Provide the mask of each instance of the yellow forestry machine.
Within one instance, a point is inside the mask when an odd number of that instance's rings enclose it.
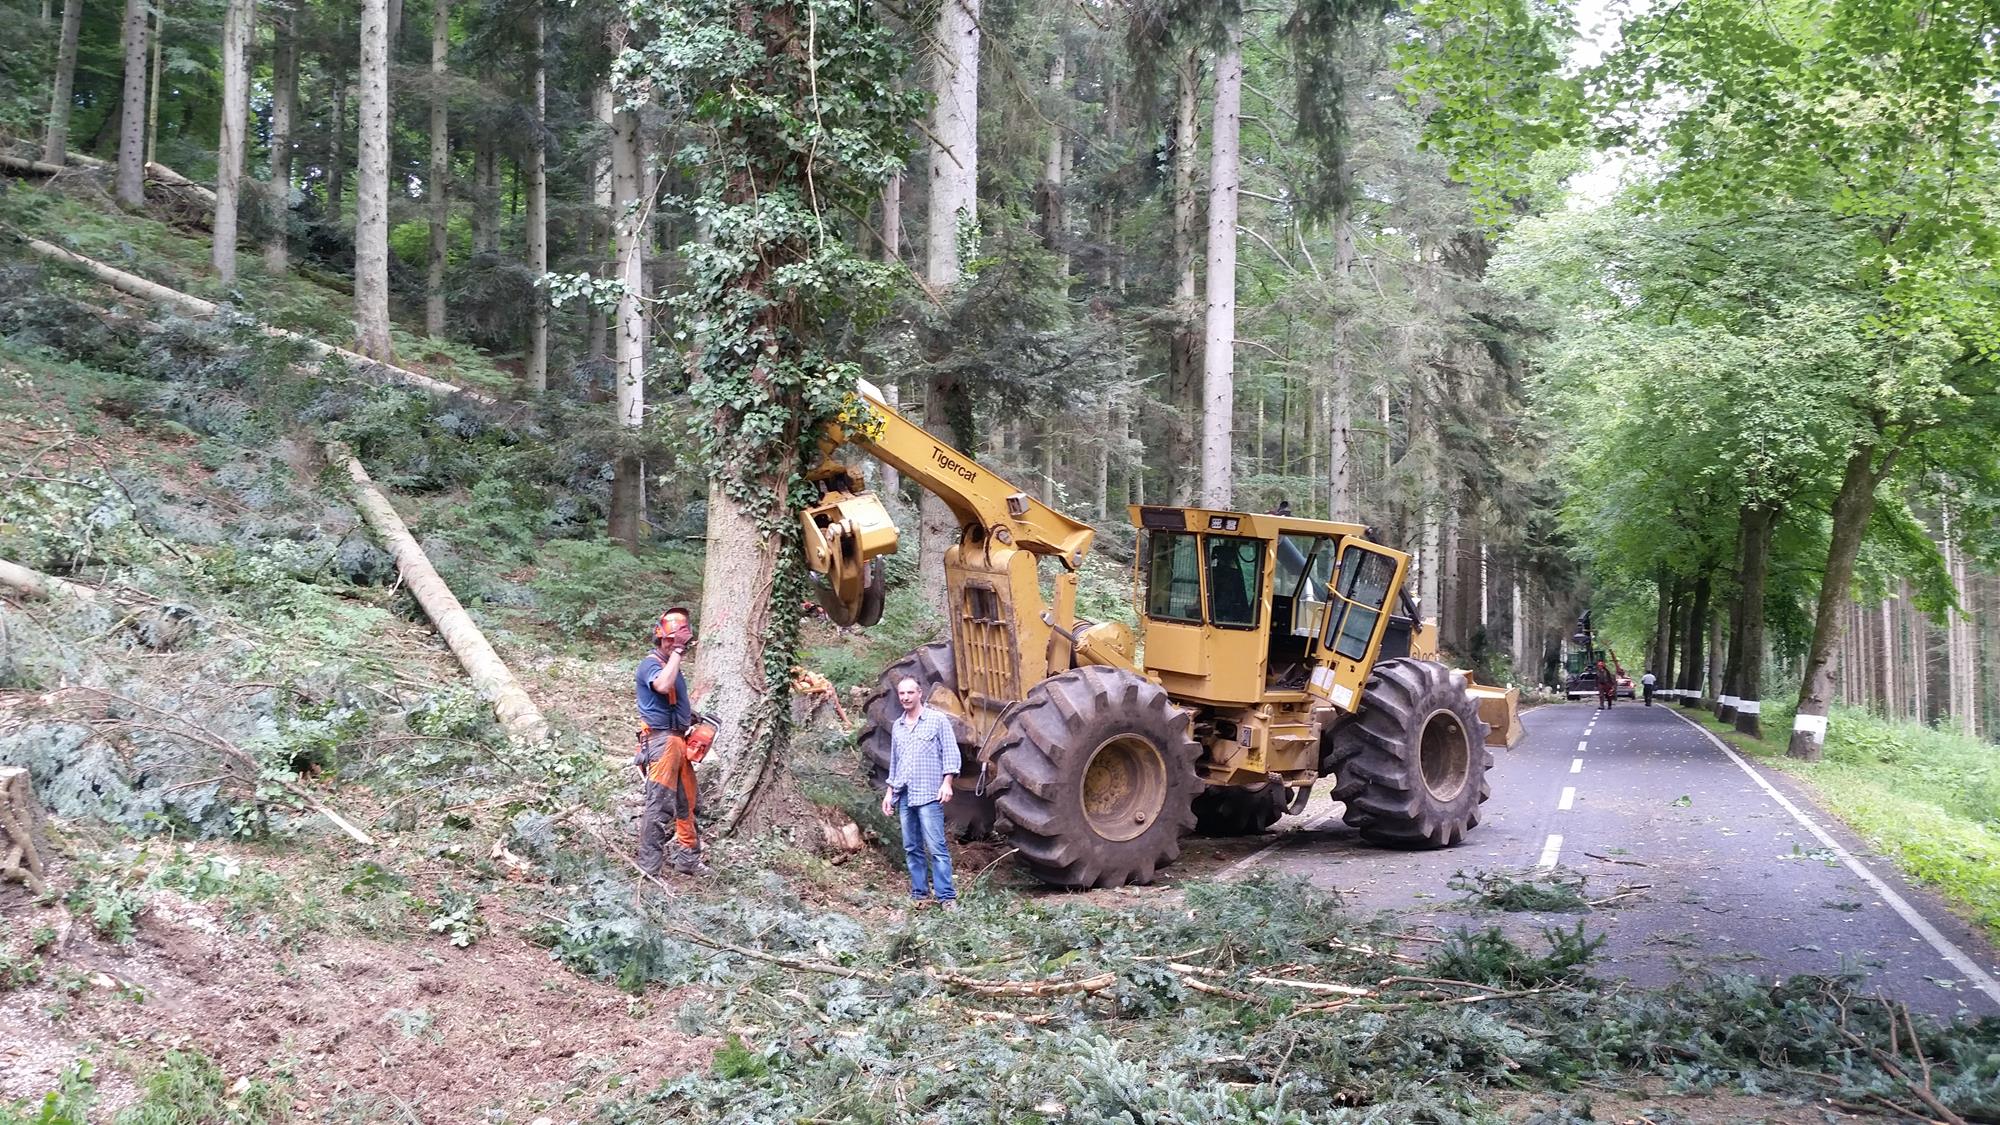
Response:
[[[895,551],[898,533],[878,497],[834,453],[846,443],[896,468],[944,500],[960,524],[959,539],[945,555],[950,640],[921,647],[887,669],[868,703],[860,744],[877,780],[886,777],[897,682],[911,676],[954,722],[966,765],[948,814],[963,835],[984,834],[1002,820],[1025,865],[1045,883],[1076,888],[1146,883],[1179,856],[1183,833],[1248,834],[1305,805],[1314,781],[1330,774],[1347,823],[1377,845],[1422,848],[1456,845],[1477,822],[1487,788],[1489,722],[1501,738],[1514,729],[1512,690],[1475,689],[1467,675],[1411,653],[1426,637],[1402,590],[1409,556],[1374,542],[1363,525],[1198,508],[1135,506],[1129,512],[1141,535],[1134,569],[1143,638],[1121,624],[1076,618],[1077,571],[1095,533],[1016,488],[901,415],[865,382],[844,417],[822,437],[820,465],[810,473],[822,501],[800,514],[807,560],[822,582],[822,606],[838,624],[874,624],[883,607],[882,556]]]

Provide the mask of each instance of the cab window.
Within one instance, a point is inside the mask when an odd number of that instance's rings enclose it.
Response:
[[[1252,629],[1260,623],[1264,540],[1232,536],[1209,535],[1207,539],[1209,618],[1211,624],[1222,627]]]
[[[1154,619],[1201,623],[1200,560],[1195,536],[1191,533],[1155,531],[1149,533],[1147,553],[1147,590],[1146,613]]]
[[[1389,556],[1350,545],[1341,555],[1336,589],[1342,599],[1329,640],[1330,647],[1341,657],[1357,661],[1364,658],[1388,599],[1396,568],[1395,560]]]
[[[1333,571],[1336,543],[1325,537],[1286,533],[1279,536],[1274,575],[1274,614],[1282,621],[1287,621],[1292,636],[1310,639],[1319,635]]]

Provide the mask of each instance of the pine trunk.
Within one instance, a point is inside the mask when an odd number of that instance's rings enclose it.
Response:
[[[929,188],[925,280],[933,296],[942,301],[961,278],[960,236],[977,237],[978,83],[980,41],[979,0],[944,0],[928,44],[934,100],[929,131]],[[930,605],[943,607],[945,595],[945,555],[957,540],[960,525],[942,500],[926,491],[920,499],[919,579],[924,598]],[[971,447],[970,407],[956,378],[938,377],[929,380],[924,408],[925,427],[963,447]]]
[[[1236,232],[1240,186],[1240,104],[1243,76],[1240,27],[1232,26],[1225,51],[1218,57],[1211,140],[1206,273],[1206,304],[1201,423],[1201,503],[1206,507],[1227,509],[1233,506],[1233,447]]]
[[[162,57],[164,34],[164,11],[157,8],[151,22],[151,61],[145,130],[144,159],[148,165],[156,160],[161,77],[163,72]]]
[[[497,254],[499,246],[499,227],[500,181],[498,145],[494,127],[483,120],[474,134],[473,192],[471,224],[472,252],[475,256]],[[493,76],[490,70],[482,70],[480,80],[483,89],[491,86]]]
[[[549,306],[539,280],[548,272],[548,259],[546,110],[547,106],[546,6],[538,3],[534,17],[534,52],[532,61],[531,90],[535,126],[530,147],[526,228],[528,271],[538,285],[531,300],[530,343],[524,373],[525,391],[532,396],[546,392],[549,345]]]
[[[73,85],[78,49],[78,42],[83,0],[65,0],[62,19],[58,57],[43,150],[43,161],[60,166],[67,158],[68,131],[73,99]]]
[[[281,275],[289,268],[288,234],[293,173],[293,119],[296,113],[299,72],[299,44],[296,22],[300,15],[280,13],[274,28],[275,39],[272,66],[272,106],[270,122],[270,156],[268,233],[263,252],[265,271],[275,277]]]
[[[356,189],[355,278],[355,326],[359,352],[386,363],[393,357],[390,335],[388,272],[388,170],[389,153],[388,24],[387,0],[363,0],[360,36],[359,99],[359,158]]]
[[[429,170],[426,197],[429,220],[429,240],[426,285],[425,330],[428,337],[443,338],[446,321],[445,272],[448,244],[450,158],[447,89],[450,36],[450,0],[434,0],[432,30]]]
[[[1196,193],[1198,129],[1198,55],[1192,49],[1180,56],[1177,86],[1173,175],[1173,259],[1175,290],[1169,346],[1169,402],[1176,415],[1166,430],[1171,503],[1182,506],[1193,501],[1195,477],[1187,470],[1198,462],[1195,419],[1199,411],[1200,338],[1196,320],[1196,226],[1199,202]]]
[[[118,204],[129,211],[144,207],[144,129],[149,37],[148,0],[126,0],[122,31],[124,62],[118,157],[115,181],[115,197]]]
[[[1067,248],[1064,186],[1066,137],[1060,123],[1050,121],[1045,146],[1040,200],[1041,238],[1045,249],[1057,257],[1060,277],[1067,278],[1071,269]],[[1059,30],[1048,74],[1048,86],[1051,104],[1058,107],[1067,103],[1067,53]]]
[[[902,176],[899,174],[890,178],[883,190],[881,221],[879,234],[881,241],[881,261],[892,265],[900,260],[900,250],[902,239]]]
[[[1788,756],[1813,761],[1821,759],[1832,687],[1829,664],[1834,648],[1841,639],[1843,620],[1840,609],[1848,600],[1855,562],[1874,506],[1876,486],[1891,467],[1888,458],[1878,472],[1874,464],[1875,449],[1864,444],[1851,452],[1832,509],[1832,528],[1826,565],[1822,576],[1813,636],[1808,652]]]
[[[335,66],[332,83],[333,89],[332,97],[330,151],[326,182],[327,221],[338,223],[344,218],[346,171],[348,158],[346,144],[348,89],[347,75],[343,66]],[[345,21],[341,20],[341,31],[345,33]]]
[[[238,216],[245,153],[249,90],[248,57],[249,40],[254,29],[254,0],[230,0],[224,18],[222,46],[223,81],[211,256],[212,266],[224,285],[235,284]]]
[[[617,424],[633,432],[643,424],[646,337],[641,302],[644,285],[645,223],[643,200],[644,171],[638,114],[623,108],[614,115],[611,156],[615,232],[616,276],[622,285],[614,322],[613,367]],[[643,492],[641,466],[637,454],[621,450],[615,463],[608,529],[609,536],[636,551],[640,541]],[[719,547],[711,526],[710,557]]]
[[[604,252],[600,248],[615,243],[613,199],[608,139],[604,155],[593,162],[592,197],[595,213],[592,223],[591,251],[593,258]],[[593,304],[588,314],[587,353],[592,360],[603,361],[609,354],[609,319],[605,310]],[[592,118],[604,125],[608,138],[613,120],[613,95],[608,83],[597,86],[592,93]],[[594,266],[593,269],[616,270],[615,261],[607,267]]]
[[[1352,448],[1352,372],[1347,335],[1349,309],[1346,300],[1346,287],[1354,255],[1354,242],[1350,207],[1344,200],[1334,218],[1334,239],[1335,249],[1333,287],[1336,296],[1332,310],[1332,360],[1331,413],[1328,430],[1329,444],[1329,520],[1353,521],[1358,515],[1353,493]]]

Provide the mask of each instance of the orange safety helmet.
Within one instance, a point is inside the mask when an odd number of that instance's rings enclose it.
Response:
[[[686,753],[687,761],[698,762],[702,760],[710,748],[718,732],[716,725],[705,717],[697,717],[696,721],[689,727],[684,736],[687,749]]]
[[[656,620],[652,632],[652,639],[656,645],[663,643],[667,640],[672,631],[673,627],[670,623],[670,618],[678,616],[689,623],[691,628],[691,614],[686,608],[677,606],[669,609]]]

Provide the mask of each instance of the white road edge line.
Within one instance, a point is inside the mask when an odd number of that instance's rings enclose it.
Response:
[[[1860,861],[1776,788],[1732,748],[1711,731],[1687,716],[1675,712],[1676,717],[1692,726],[1747,774],[1761,788],[1860,878],[1878,893],[1886,903],[1951,965],[1967,976],[1978,990],[1996,1003],[2000,1003],[2000,984],[1946,937],[1882,879]]]
[[[1330,810],[1313,821],[1289,832],[1281,833],[1267,845],[1221,870],[1217,878],[1229,877],[1250,866],[1270,852],[1285,843],[1295,833],[1316,831],[1335,819],[1337,814]]]
[[[1582,772],[1583,766],[1583,759],[1579,758],[1575,758],[1572,762],[1571,767],[1569,772],[1573,774],[1578,774]]]
[[[1537,866],[1541,868],[1551,868],[1556,865],[1564,838],[1558,834],[1551,834],[1547,839],[1539,860]]]
[[[1572,809],[1574,802],[1576,791],[1574,787],[1565,787],[1562,791],[1558,805],[1558,811],[1566,811]]]

